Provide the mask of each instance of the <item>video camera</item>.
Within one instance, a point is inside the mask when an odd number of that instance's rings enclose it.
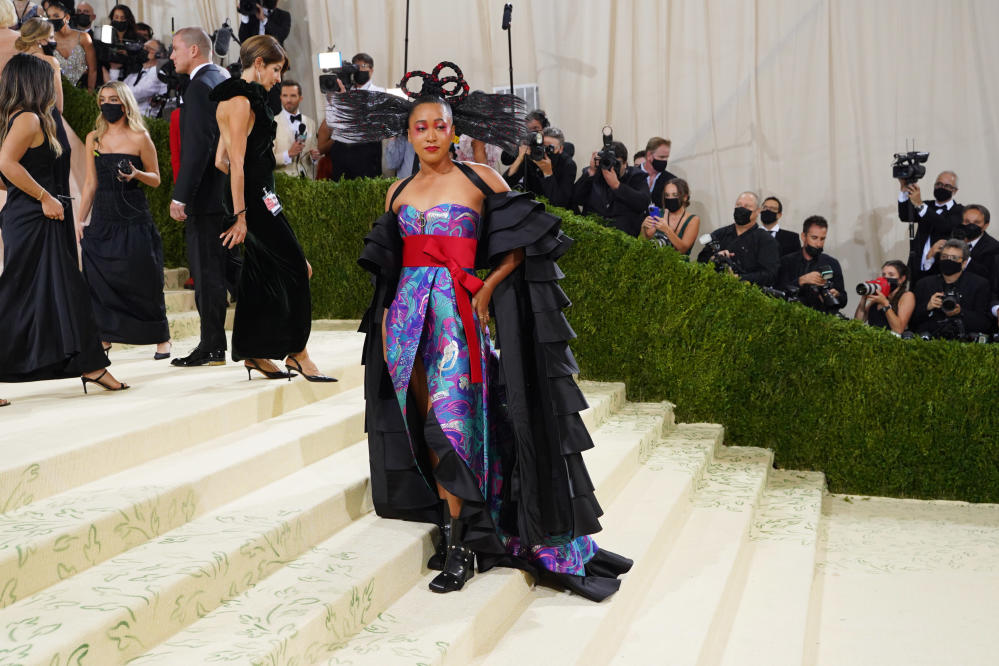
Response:
[[[894,154],[895,161],[892,166],[893,168],[893,178],[902,180],[907,184],[914,184],[926,174],[926,168],[924,165],[927,161],[929,156],[929,152],[921,152],[911,151],[906,153],[898,153]]]
[[[337,83],[338,79],[343,85],[344,89],[349,89],[354,85],[360,85],[355,76],[360,70],[358,66],[352,63],[344,63],[340,52],[331,50],[327,52],[318,54],[318,64],[322,73],[319,78],[320,89],[323,94],[338,93],[340,89]]]
[[[160,94],[154,95],[150,102],[151,106],[159,109],[156,117],[169,118],[172,112],[180,106],[180,99],[190,80],[189,75],[177,73],[173,61],[168,60],[158,68],[157,75],[158,79],[167,86],[167,92]]]
[[[605,171],[616,170],[620,161],[613,148],[613,135],[611,126],[604,126],[602,129],[602,149],[597,154],[596,158],[600,169]]]
[[[143,42],[129,40],[115,41],[114,28],[108,24],[101,28],[98,39],[93,40],[98,62],[105,64],[114,63],[121,64],[127,69],[134,69],[141,68],[148,58]]]

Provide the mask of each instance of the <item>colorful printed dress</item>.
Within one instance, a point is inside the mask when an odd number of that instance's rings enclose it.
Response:
[[[520,567],[599,601],[618,588],[617,575],[630,568],[630,560],[599,549],[589,535],[598,530],[600,510],[579,452],[593,445],[577,413],[587,406],[570,375],[577,370],[566,343],[554,340],[527,350],[520,339],[528,322],[538,338],[550,337],[532,316],[516,315],[510,308],[531,306],[532,297],[513,293],[518,286],[535,292],[534,305],[544,319],[543,300],[560,312],[564,299],[541,296],[555,281],[533,273],[540,240],[522,239],[528,259],[493,294],[501,353],[497,352],[470,306],[470,292],[478,288],[473,265],[487,263],[490,248],[503,255],[511,250],[499,247],[476,210],[445,202],[423,212],[407,204],[380,217],[369,237],[360,263],[377,274],[376,296],[361,328],[368,333],[365,355],[369,442],[375,510],[382,516],[437,522],[437,482],[462,500],[462,518],[469,526],[464,543],[476,552],[480,572],[497,565]],[[554,369],[555,378],[528,379],[538,395],[527,396],[515,374],[527,355]],[[424,416],[409,392],[417,358],[425,371],[431,411]],[[539,211],[536,202],[519,213],[533,219],[538,230],[548,225],[545,235],[568,247],[568,239],[557,230],[558,219]],[[379,313],[385,307],[386,363],[382,364]],[[485,204],[509,203],[526,195],[494,195]],[[541,406],[540,416],[524,415],[524,398]],[[552,471],[566,475],[564,488],[548,480]],[[544,363],[547,345],[558,362]],[[436,468],[429,464],[427,448],[437,456]],[[531,278],[544,287],[530,289]],[[561,509],[544,515],[552,505]]]

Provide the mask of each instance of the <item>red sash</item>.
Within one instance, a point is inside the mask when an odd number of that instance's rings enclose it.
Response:
[[[483,285],[483,281],[463,269],[474,269],[477,244],[477,239],[430,235],[416,235],[403,237],[403,267],[444,267],[448,269],[455,287],[456,302],[463,325],[469,350],[470,373],[472,383],[482,383],[482,356],[477,332],[475,328],[471,303],[471,296],[476,294]]]

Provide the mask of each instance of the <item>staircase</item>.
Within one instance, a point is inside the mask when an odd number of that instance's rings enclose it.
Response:
[[[0,664],[38,665],[365,664],[724,664],[989,663],[995,652],[994,598],[999,566],[999,509],[960,505],[944,517],[968,528],[946,533],[956,546],[938,543],[936,564],[965,553],[966,574],[987,575],[976,634],[955,620],[951,636],[978,637],[958,661],[920,661],[942,654],[925,639],[917,652],[894,640],[895,653],[865,662],[863,579],[845,578],[847,552],[885,551],[877,535],[889,535],[892,564],[923,552],[904,539],[904,521],[932,509],[923,531],[940,528],[938,504],[877,500],[880,512],[825,492],[823,475],[775,470],[768,450],[725,446],[720,425],[675,423],[671,403],[628,403],[623,384],[580,382],[591,408],[582,415],[596,445],[585,457],[605,513],[597,542],[636,560],[617,595],[600,604],[540,586],[520,570],[498,569],[474,576],[460,593],[436,596],[427,589],[434,527],[377,518],[371,510],[359,335],[348,330],[314,331],[309,348],[323,370],[341,379],[333,384],[246,379],[238,366],[180,369],[152,360],[151,346],[112,350],[115,372],[134,386],[130,391],[82,396],[77,379],[2,387],[15,404],[4,410],[0,465]],[[171,328],[179,339],[192,318],[193,293],[178,289],[186,275],[177,271],[167,281]],[[907,598],[904,605],[925,620],[955,612],[934,598],[921,606]],[[882,599],[877,610],[889,613],[893,604]]]

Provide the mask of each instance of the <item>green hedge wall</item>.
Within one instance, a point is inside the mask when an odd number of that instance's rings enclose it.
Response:
[[[875,495],[999,502],[999,346],[901,340],[889,334],[765,297],[754,288],[704,266],[685,262],[676,253],[627,237],[594,221],[554,208],[576,245],[560,262],[567,276],[562,285],[574,302],[567,315],[579,336],[573,346],[585,378],[626,382],[630,400],[673,400],[678,420],[724,423],[728,443],[772,448],[779,467],[824,471],[832,491]],[[358,318],[369,300],[370,284],[355,262],[363,236],[382,208],[389,180],[351,181],[337,184],[278,178],[278,189],[290,220],[314,268],[313,293],[315,317]],[[166,215],[170,187],[167,183],[150,196],[171,265],[184,263],[181,230]],[[76,101],[76,93],[66,96],[69,122],[91,126],[97,107]],[[165,123],[151,121],[165,175],[169,173]]]

